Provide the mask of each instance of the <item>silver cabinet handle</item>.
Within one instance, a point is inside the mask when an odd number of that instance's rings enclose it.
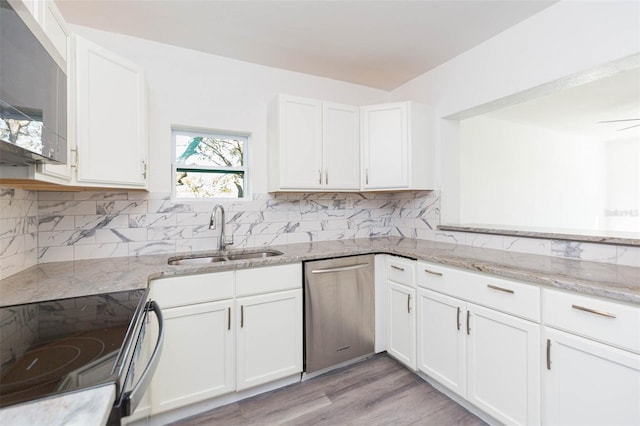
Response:
[[[228,330],[232,329],[231,328],[231,307],[229,307],[228,310]]]
[[[337,272],[353,270],[360,269],[369,266],[369,263],[362,263],[360,264],[352,265],[341,267],[322,269],[316,270],[312,270],[311,273],[314,274],[330,273]]]
[[[147,162],[144,160],[142,160],[143,171],[142,174],[143,179],[146,179],[147,177]]]
[[[243,328],[244,324],[244,307],[245,306],[241,305],[241,320],[240,327]]]
[[[514,294],[514,290],[509,289],[489,284],[487,286],[488,288],[503,292],[511,294]]]
[[[432,271],[428,269],[424,269],[425,272],[433,275],[442,277],[443,275],[443,273]]]
[[[369,183],[369,174],[368,169],[366,169],[365,174],[365,181],[368,186]]]
[[[325,169],[325,184],[328,185],[328,169]]]
[[[74,154],[75,160],[76,161],[71,162],[70,160],[70,167],[72,168],[76,168],[77,170],[79,159],[78,152],[77,148],[72,148],[71,150],[70,148],[70,153]]]
[[[320,170],[318,170],[319,178],[319,184],[322,184],[322,171]]]
[[[593,309],[577,305],[573,304],[575,305],[572,305],[572,308],[586,312],[610,318],[616,318],[616,315],[603,311]]]
[[[410,307],[411,301],[411,294],[408,294],[407,305],[407,310],[410,315],[411,312],[411,305]]]
[[[466,321],[467,335],[470,335],[470,312],[468,309],[466,317]]]
[[[547,339],[546,350],[546,364],[547,370],[550,370],[551,369],[551,365],[550,354],[551,343],[550,339]]]
[[[391,265],[391,268],[401,271],[404,271],[405,269],[401,267],[399,267],[395,265]]]
[[[460,319],[461,309],[460,307],[457,307],[457,316],[456,320],[457,330],[459,331],[461,327]]]

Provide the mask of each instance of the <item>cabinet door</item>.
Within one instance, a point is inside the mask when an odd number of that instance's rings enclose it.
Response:
[[[60,54],[64,61],[67,61],[68,55],[68,34],[64,19],[53,1],[46,1],[44,7],[41,24],[46,34],[58,53]]]
[[[237,328],[237,390],[242,390],[301,372],[302,368],[302,289],[238,298],[236,304],[238,316],[236,320]]]
[[[409,188],[409,171],[408,152],[409,148],[408,127],[408,103],[393,103],[389,104],[371,106],[362,108],[363,125],[362,129],[363,145],[363,189],[371,189]]]
[[[286,189],[318,189],[322,187],[322,106],[321,101],[287,96],[280,96],[279,101],[279,161],[280,187]]]
[[[407,286],[401,285],[391,281],[387,281],[387,304],[386,308],[387,322],[386,320],[387,328],[386,332],[387,342],[387,352],[392,356],[412,369],[416,370],[416,351],[415,342],[416,338],[415,301],[416,290]]]
[[[164,310],[165,336],[162,354],[150,386],[151,395],[152,413],[155,414],[231,392],[235,390],[234,342],[232,300],[226,300],[168,309]]]
[[[144,74],[140,67],[95,44],[76,36],[75,43],[76,140],[78,161],[77,168],[77,181],[112,187],[125,187],[146,188],[147,141],[146,136],[146,97]]]
[[[464,327],[467,334],[467,400],[502,422],[509,424],[523,424],[534,425],[540,423],[540,326],[535,323],[468,303]]]
[[[583,338],[544,327],[544,344],[549,345],[548,357],[543,374],[545,383],[544,390],[544,424],[559,425],[640,425],[640,355],[615,348]]]
[[[323,102],[323,126],[322,141],[323,149],[323,185],[325,189],[349,189],[358,190],[360,186],[360,149],[358,108],[346,105]]]
[[[417,368],[427,374],[463,397],[466,397],[466,332],[463,324],[466,313],[465,303],[457,299],[419,288],[417,306],[417,346]]]

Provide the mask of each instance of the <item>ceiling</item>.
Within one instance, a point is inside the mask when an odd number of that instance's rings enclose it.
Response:
[[[65,19],[70,23],[138,37],[258,64],[321,76],[386,90],[391,90],[488,39],[549,6],[558,0],[380,0],[376,1],[358,0],[221,1],[211,0],[55,0]]]
[[[613,75],[527,101],[486,114],[486,116],[527,125],[546,128],[569,133],[587,135],[596,138],[605,138],[640,137],[640,69],[636,67],[619,72]]]

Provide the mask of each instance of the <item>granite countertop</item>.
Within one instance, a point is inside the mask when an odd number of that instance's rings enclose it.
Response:
[[[0,306],[147,287],[150,279],[182,275],[222,271],[269,265],[293,263],[310,260],[361,254],[380,253],[392,254],[503,277],[640,305],[640,268],[535,255],[429,241],[394,237],[330,241],[272,246],[268,248],[283,252],[282,256],[229,262],[221,265],[209,264],[171,266],[167,262],[169,258],[181,253],[49,263],[37,265],[0,281]],[[48,424],[69,424],[68,419],[104,411],[108,412],[113,402],[113,387],[104,387],[91,390],[7,408],[0,410],[0,419],[27,423],[44,421]],[[80,401],[87,410],[76,410],[71,402]]]
[[[81,391],[63,394],[58,396],[0,409],[0,424],[9,426],[26,425],[59,425],[72,426],[105,425],[111,412],[111,408],[115,400],[115,387],[110,384]]]
[[[342,240],[269,246],[284,253],[280,256],[248,260],[239,260],[222,264],[168,265],[167,261],[172,255],[166,254],[46,263],[34,266],[0,281],[0,306],[147,287],[149,279],[181,275],[195,274],[269,265],[292,263],[323,258],[372,253],[387,253],[495,275],[502,277],[611,299],[634,304],[640,304],[640,268],[603,263],[583,261],[430,241],[395,237]]]

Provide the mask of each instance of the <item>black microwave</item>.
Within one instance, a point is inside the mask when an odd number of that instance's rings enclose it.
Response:
[[[67,76],[28,27],[17,12],[7,0],[0,0],[0,165],[28,165],[42,162],[58,164],[65,164],[67,160]]]

